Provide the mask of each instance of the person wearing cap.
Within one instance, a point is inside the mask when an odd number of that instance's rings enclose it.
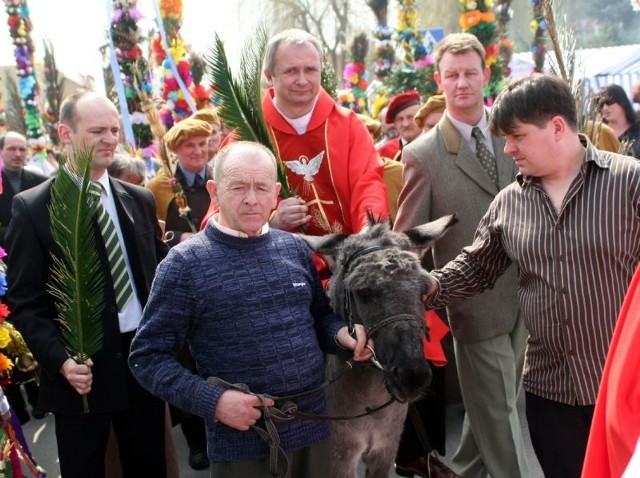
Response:
[[[209,159],[209,141],[212,129],[208,123],[199,119],[187,118],[173,126],[166,134],[163,139],[168,150],[174,153],[177,163],[173,176],[165,168],[161,169],[155,177],[147,183],[146,187],[152,191],[156,199],[158,219],[166,222],[165,239],[170,247],[189,238],[196,231],[210,204],[210,199],[206,187],[206,182],[212,178],[212,172],[207,163]],[[180,214],[180,209],[176,201],[171,183],[173,177],[182,189],[193,218],[194,230],[186,217]]]
[[[399,133],[399,137],[389,141],[378,148],[378,152],[384,157],[395,159],[399,159],[398,154],[402,148],[418,137],[423,131],[415,124],[414,117],[420,108],[420,96],[417,91],[413,90],[394,96],[389,103],[386,115],[386,123],[393,123]]]
[[[437,95],[433,95],[428,99],[426,103],[422,105],[414,116],[414,121],[418,127],[424,131],[425,133],[432,129],[440,120],[444,113],[446,106],[445,95],[439,94]]]
[[[446,99],[446,112],[436,126],[404,149],[402,155],[404,166],[403,187],[398,201],[399,209],[394,230],[403,231],[439,216],[444,211],[455,211],[460,221],[454,234],[434,245],[432,252],[435,267],[441,267],[456,256],[463,247],[472,241],[478,223],[499,191],[513,182],[518,170],[512,158],[504,153],[505,140],[488,132],[488,111],[484,104],[483,90],[488,82],[490,72],[485,62],[485,50],[476,37],[468,33],[448,34],[436,48],[436,80]],[[457,371],[465,413],[460,443],[451,460],[451,467],[462,476],[490,476],[494,478],[531,477],[516,403],[520,388],[527,334],[519,309],[517,268],[512,265],[505,271],[493,288],[476,297],[449,305],[446,309],[452,333]],[[482,145],[493,154],[497,173],[494,179],[484,168],[478,157],[478,141],[473,135],[475,127],[485,132]],[[424,454],[395,461],[397,472],[418,468],[423,471],[426,460]]]
[[[208,156],[208,166],[213,168],[214,159],[220,147],[222,140],[222,125],[218,115],[213,108],[203,108],[192,114],[191,118],[198,119],[206,122],[211,126],[212,130],[208,144],[209,151]]]

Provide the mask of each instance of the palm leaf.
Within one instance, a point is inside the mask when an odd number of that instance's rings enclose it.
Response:
[[[5,110],[7,126],[8,131],[13,131],[18,132],[24,136],[27,134],[27,127],[23,112],[22,100],[18,88],[17,79],[9,74],[10,77],[6,78],[6,89],[7,95],[5,99]]]
[[[277,159],[278,171],[278,180],[282,185],[280,195],[285,198],[295,195],[288,186],[285,168],[277,153],[263,117],[261,105],[261,89],[262,61],[267,41],[267,35],[265,29],[260,27],[250,40],[246,42],[241,56],[240,65],[239,80],[234,79],[227,57],[223,42],[216,33],[214,46],[204,55],[208,73],[216,92],[221,100],[221,104],[218,108],[218,112],[221,118],[235,133],[241,140],[258,142],[269,148]]]
[[[44,39],[44,63],[45,65],[44,74],[46,86],[45,91],[45,95],[47,104],[46,111],[44,115],[45,124],[47,125],[48,133],[54,145],[59,145],[59,140],[57,130],[59,108],[63,98],[64,88],[66,81],[65,77],[58,70],[55,58],[53,45],[49,39]]]
[[[52,236],[62,253],[53,257],[52,276],[47,288],[55,298],[58,314],[57,318],[62,326],[62,339],[71,357],[79,364],[85,363],[91,357],[95,355],[102,346],[103,334],[100,318],[104,305],[104,296],[105,270],[102,265],[97,251],[92,219],[101,203],[91,196],[88,190],[92,150],[74,151],[74,161],[68,161],[60,168],[51,190],[51,201],[48,207]],[[84,412],[88,412],[87,396],[83,395]]]

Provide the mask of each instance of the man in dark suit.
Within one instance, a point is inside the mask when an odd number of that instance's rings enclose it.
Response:
[[[28,151],[27,140],[22,134],[10,131],[0,138],[0,154],[3,164],[0,173],[0,247],[5,248],[5,236],[7,228],[11,220],[11,206],[14,195],[39,184],[46,180],[47,176],[25,168]],[[23,385],[29,402],[33,408],[33,416],[41,419],[44,415],[37,405],[38,399],[38,386],[34,378],[33,372],[24,372],[15,368],[12,374],[12,383],[5,387],[5,393],[20,422],[25,424],[30,418],[28,408],[21,391]]]
[[[105,96],[84,91],[67,98],[61,107],[59,131],[60,140],[66,145],[70,157],[78,147],[92,147],[91,179],[102,186],[101,203],[114,224],[125,261],[127,275],[133,290],[126,303],[117,302],[104,241],[97,220],[93,226],[98,253],[105,269],[104,306],[100,318],[103,334],[103,346],[84,364],[77,364],[69,355],[62,340],[54,299],[48,289],[53,256],[63,255],[51,235],[48,207],[53,179],[15,196],[13,204],[13,218],[7,234],[7,243],[11,251],[8,270],[10,284],[9,299],[13,319],[42,368],[40,403],[43,409],[54,413],[61,473],[64,478],[105,477],[104,463],[109,429],[113,427],[125,476],[166,477],[164,445],[164,403],[141,388],[126,365],[130,344],[136,331],[158,262],[166,255],[167,247],[161,240],[152,193],[142,188],[110,178],[106,170],[112,161],[120,130],[118,110]],[[90,413],[83,413],[82,395],[87,395]]]
[[[0,156],[2,157],[3,165],[1,173],[0,200],[0,247],[4,247],[6,230],[11,219],[11,203],[15,194],[35,186],[45,181],[48,177],[38,173],[24,168],[27,160],[28,151],[26,138],[19,133],[10,131],[0,138]]]
[[[405,230],[455,211],[460,221],[454,234],[435,244],[432,251],[435,267],[439,268],[458,255],[459,251],[472,240],[478,223],[499,191],[514,181],[517,169],[512,159],[504,154],[504,139],[491,135],[488,130],[487,111],[484,105],[483,88],[488,83],[490,72],[485,62],[485,52],[481,43],[470,33],[447,35],[436,50],[436,72],[434,77],[445,96],[446,112],[435,127],[403,149],[402,160],[404,164],[403,187],[399,197],[399,209],[395,225],[395,230]],[[447,307],[447,314],[451,328],[461,392],[466,411],[460,444],[452,460],[452,468],[464,477],[489,476],[494,478],[529,477],[530,473],[523,444],[523,437],[516,409],[516,401],[520,389],[527,333],[519,312],[516,269],[513,265],[495,284],[495,288],[473,298]],[[421,457],[407,463],[396,463],[397,472],[420,468]],[[493,170],[488,172],[478,158],[481,150],[492,160]],[[484,133],[484,138],[476,139],[477,129]]]

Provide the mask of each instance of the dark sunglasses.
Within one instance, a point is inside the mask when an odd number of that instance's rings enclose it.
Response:
[[[613,99],[607,98],[605,99],[601,99],[598,103],[599,108],[601,108],[606,105],[608,106],[612,105],[616,103]]]

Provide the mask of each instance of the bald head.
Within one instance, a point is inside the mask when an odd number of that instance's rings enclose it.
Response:
[[[0,139],[0,152],[2,156],[3,164],[4,169],[10,172],[19,172],[27,160],[28,149],[26,137],[17,132],[10,131]]]
[[[224,148],[216,159],[214,174],[214,181],[208,182],[207,187],[213,201],[219,208],[218,222],[224,226],[243,233],[250,237],[259,235],[262,231],[277,203],[277,197],[280,190],[280,185],[277,181],[277,170],[275,158],[269,150],[260,144],[247,142],[236,142]]]

